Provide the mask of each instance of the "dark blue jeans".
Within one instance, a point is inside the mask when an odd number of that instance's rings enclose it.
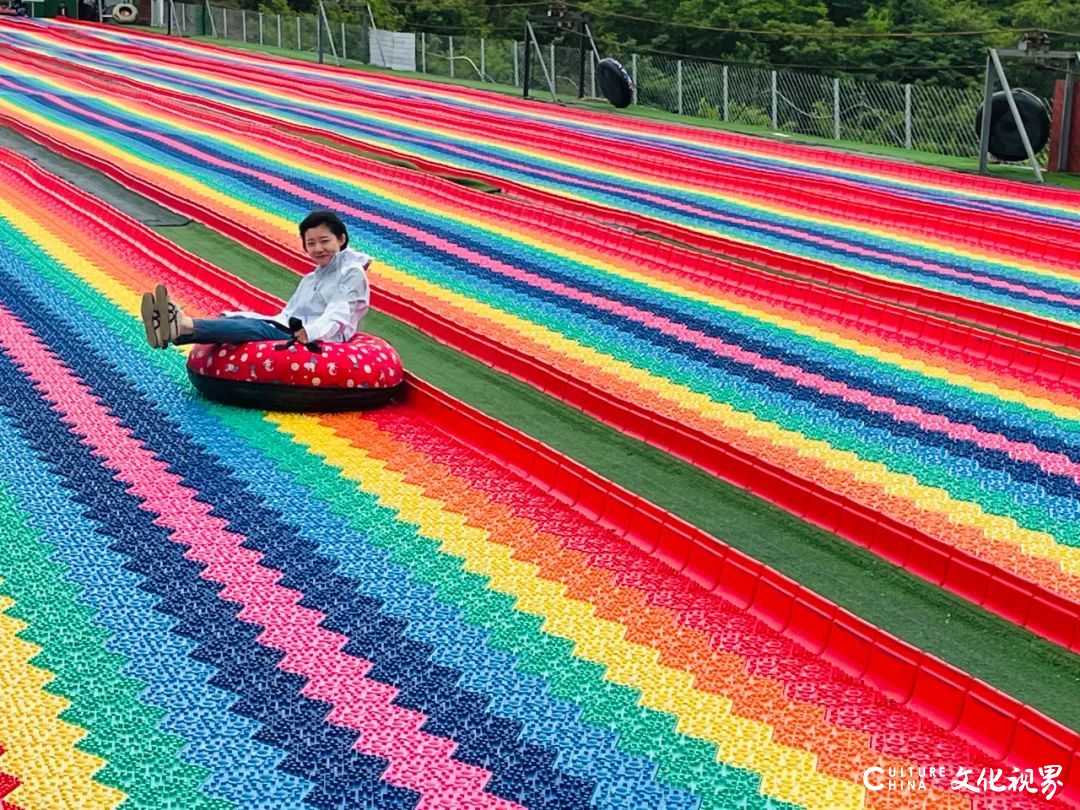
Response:
[[[220,317],[212,319],[193,319],[194,330],[191,334],[179,336],[174,342],[178,345],[193,343],[198,344],[237,344],[252,341],[280,339],[288,337],[287,331],[271,322],[259,319],[242,317]]]

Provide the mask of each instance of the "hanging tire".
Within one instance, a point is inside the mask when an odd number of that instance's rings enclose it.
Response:
[[[988,152],[1002,161],[1022,161],[1028,158],[1020,133],[1009,107],[1006,92],[1000,91],[992,96]],[[1039,153],[1049,140],[1051,124],[1049,112],[1043,102],[1035,95],[1025,90],[1015,89],[1012,94],[1034,153]],[[983,105],[979,106],[975,119],[975,133],[978,138],[982,136]]]
[[[123,2],[113,6],[111,14],[114,21],[121,24],[129,24],[135,22],[139,12],[134,4]]]
[[[611,58],[605,58],[597,64],[597,80],[604,96],[615,108],[624,108],[630,105],[633,100],[634,83],[630,75],[619,62]]]

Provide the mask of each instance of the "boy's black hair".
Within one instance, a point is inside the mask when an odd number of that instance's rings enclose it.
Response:
[[[334,213],[328,210],[317,210],[308,214],[300,224],[299,229],[302,241],[308,230],[324,225],[336,236],[345,238],[342,248],[348,247],[349,239],[347,229],[343,221]]]

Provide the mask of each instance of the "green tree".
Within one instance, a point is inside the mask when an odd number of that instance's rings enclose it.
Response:
[[[396,0],[393,4],[397,13],[401,16],[406,30],[423,30],[454,35],[459,34],[482,35],[489,33],[489,25],[486,5],[480,0],[410,0],[406,2]]]

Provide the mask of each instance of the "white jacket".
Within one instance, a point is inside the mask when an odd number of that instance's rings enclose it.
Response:
[[[250,312],[228,312],[223,314],[233,317],[247,317],[273,321],[287,327],[290,318],[300,318],[309,341],[347,341],[355,335],[362,320],[369,308],[370,294],[367,277],[367,270],[371,262],[370,256],[345,247],[325,267],[317,268],[303,278],[283,310],[271,316]]]

